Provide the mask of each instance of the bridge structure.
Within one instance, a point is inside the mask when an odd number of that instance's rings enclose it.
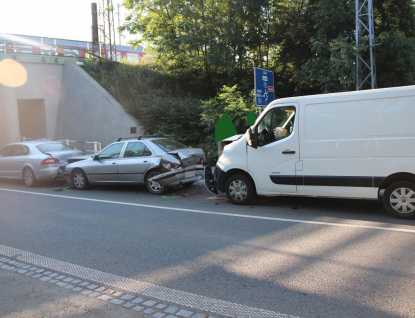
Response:
[[[99,47],[94,46],[92,42],[79,41],[44,37],[0,33],[0,55],[8,54],[19,56],[27,56],[31,55],[47,57],[53,57],[57,59],[65,58],[79,60],[79,62],[86,58],[110,58],[112,53],[108,44],[105,49],[106,55],[103,56]],[[116,52],[112,60],[120,62],[124,60],[131,63],[138,63],[146,54],[141,47],[136,48],[128,45],[115,45]]]

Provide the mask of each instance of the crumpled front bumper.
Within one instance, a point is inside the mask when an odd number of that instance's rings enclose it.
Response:
[[[184,184],[193,183],[201,180],[203,176],[203,166],[195,166],[193,167],[188,167],[184,169],[178,169],[161,174],[154,177],[149,180],[156,182],[167,187],[172,187]]]
[[[70,183],[69,173],[65,170],[67,165],[66,164],[64,165],[59,166],[58,171],[58,179],[60,180],[64,180],[68,183]]]
[[[213,194],[217,194],[220,192],[224,193],[225,191],[224,186],[225,176],[225,172],[217,166],[215,167],[210,166],[206,166],[205,168],[204,175],[204,179],[206,188]]]

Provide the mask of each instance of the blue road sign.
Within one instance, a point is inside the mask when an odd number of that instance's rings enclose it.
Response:
[[[255,102],[257,106],[261,107],[265,107],[271,102],[275,100],[274,85],[274,76],[272,71],[254,67],[255,75]]]

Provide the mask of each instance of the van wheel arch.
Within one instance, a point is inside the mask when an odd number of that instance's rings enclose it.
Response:
[[[221,188],[224,189],[226,183],[229,178],[237,174],[240,174],[245,176],[250,179],[254,188],[254,193],[255,197],[257,193],[256,190],[256,185],[253,179],[250,174],[243,170],[237,169],[233,169],[231,170],[230,170],[226,173],[224,179],[223,177]]]
[[[407,173],[401,172],[403,173],[396,173],[388,176],[384,179],[382,181],[379,187],[379,193],[378,197],[381,198],[381,190],[385,190],[387,188],[392,184],[396,182],[403,181],[407,181],[415,183],[415,174]]]

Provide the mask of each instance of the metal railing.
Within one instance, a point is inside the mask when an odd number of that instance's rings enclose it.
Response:
[[[88,142],[90,141],[83,141],[65,140],[59,140],[60,142],[64,142],[67,146],[71,147],[71,148],[80,150],[84,152],[94,152],[94,154],[96,154],[101,151],[101,143],[96,141]],[[93,144],[94,149],[92,150],[84,149],[80,149],[77,147],[73,147],[72,145],[75,144],[79,144],[86,145],[90,144],[91,145]]]
[[[61,142],[66,144],[67,146],[76,150],[80,150],[85,153],[88,152],[92,152],[95,154],[99,153],[101,150],[101,143],[96,141],[78,141],[66,139],[67,140],[55,140],[43,138],[41,139],[33,139],[26,137],[20,137],[21,141],[26,142],[24,141],[34,140],[55,141]],[[84,147],[88,145],[93,145],[93,149],[80,149],[79,144],[84,146]]]
[[[95,53],[91,50],[68,46],[56,45],[46,45],[41,43],[34,45],[30,45],[16,42],[12,41],[0,41],[0,55],[26,56],[30,56],[51,57],[56,59],[60,58],[76,60],[82,62],[86,58],[90,57],[95,59],[96,58],[100,59],[100,57],[94,54]],[[84,52],[85,57],[83,57],[78,54],[80,52]],[[78,53],[74,52],[77,51]]]

